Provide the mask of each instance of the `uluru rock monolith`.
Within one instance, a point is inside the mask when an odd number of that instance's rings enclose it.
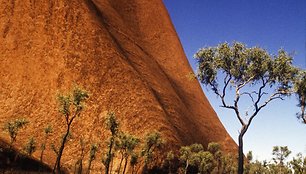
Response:
[[[7,0],[0,3],[0,122],[3,126],[7,121],[23,117],[29,120],[29,125],[19,133],[15,147],[21,149],[31,135],[35,137],[40,144],[44,138],[43,128],[51,123],[54,131],[49,140],[44,160],[51,167],[55,161],[55,155],[49,147],[52,142],[58,144],[61,134],[65,131],[64,119],[58,112],[56,100],[56,93],[67,91],[76,83],[90,92],[90,99],[87,103],[86,109],[73,125],[72,130],[73,139],[67,143],[61,164],[71,172],[80,154],[79,138],[83,138],[87,144],[96,143],[104,144],[107,138],[103,124],[105,113],[109,111],[114,111],[119,119],[123,130],[141,136],[147,132],[159,130],[170,146],[175,147],[197,143],[220,142],[226,151],[232,151],[236,149],[236,145],[222,125],[204,94],[197,80],[191,80],[188,76],[192,71],[185,55],[178,37],[167,12],[161,0],[27,0]],[[101,166],[101,161],[99,156],[95,163],[94,168],[98,170]],[[8,143],[9,139],[8,134],[1,133],[0,138]],[[40,150],[34,152],[34,157],[39,158]]]

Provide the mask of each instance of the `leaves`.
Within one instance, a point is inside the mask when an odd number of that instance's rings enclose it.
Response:
[[[280,88],[288,88],[297,72],[297,70],[292,64],[292,57],[288,53],[283,50],[279,50],[278,54],[274,56],[270,55],[267,51],[259,47],[255,47],[247,48],[245,44],[238,42],[234,42],[231,46],[227,42],[220,44],[216,47],[208,47],[200,49],[195,55],[198,63],[198,78],[203,84],[211,86],[212,88],[216,88],[218,85],[218,79],[217,81],[218,74],[224,74],[233,77],[234,86],[237,85],[242,84],[249,81],[250,84],[256,84],[262,77],[266,78],[268,82],[272,85],[278,83]]]
[[[162,138],[160,133],[156,131],[149,133],[145,136],[144,142],[144,146],[141,152],[141,155],[145,158],[145,162],[146,164],[150,162],[152,159],[154,155],[155,150],[156,148],[160,148],[164,143],[164,140]]]
[[[24,127],[29,123],[25,118],[19,118],[21,119],[17,119],[13,121],[7,122],[4,127],[4,130],[8,132],[10,136],[11,140],[11,146],[16,140],[16,138],[19,130]]]
[[[112,135],[116,135],[118,133],[119,127],[119,123],[114,112],[108,112],[106,116],[106,125],[107,129],[109,129],[110,130]]]
[[[98,150],[98,145],[94,144],[92,144],[90,148],[90,151],[89,160],[92,161],[96,158],[96,154]]]
[[[276,164],[278,164],[283,165],[284,161],[291,153],[291,152],[288,148],[287,146],[274,146],[272,151],[272,155],[274,155],[273,159]]]
[[[119,150],[120,151],[122,151],[124,155],[126,155],[131,154],[140,141],[140,139],[129,134],[125,133],[120,133],[117,140],[115,144],[115,148]]]
[[[37,146],[36,148],[36,142],[34,138],[32,137],[31,137],[28,142],[24,148],[25,152],[29,155],[31,156],[36,150]]]
[[[71,93],[65,94],[58,94],[57,98],[59,106],[59,112],[63,114],[66,118],[67,119],[73,112],[71,108],[72,104],[74,106],[73,109],[75,114],[78,114],[85,106],[85,102],[89,97],[89,95],[87,91],[77,86],[75,86],[72,91]]]

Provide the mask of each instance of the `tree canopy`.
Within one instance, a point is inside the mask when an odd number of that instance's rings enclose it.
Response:
[[[264,49],[259,47],[248,47],[244,44],[236,41],[232,45],[225,42],[215,47],[208,47],[200,49],[195,55],[198,63],[198,70],[197,75],[201,83],[211,88],[214,93],[221,99],[222,107],[233,110],[241,125],[241,129],[239,133],[239,162],[238,173],[243,173],[243,137],[255,117],[264,108],[271,102],[278,99],[283,100],[288,95],[297,94],[302,112],[297,115],[306,123],[305,114],[306,78],[306,72],[294,66],[292,56],[283,49],[279,49],[277,54],[273,55]],[[241,106],[243,100],[243,105],[250,104],[245,113]],[[234,91],[234,96],[229,94],[232,88]],[[233,98],[235,100],[229,100]]]

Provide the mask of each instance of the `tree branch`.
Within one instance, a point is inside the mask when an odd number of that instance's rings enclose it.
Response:
[[[252,121],[261,109],[263,108],[269,103],[274,100],[279,99],[284,100],[281,96],[281,94],[284,94],[281,92],[275,92],[277,93],[273,93],[262,105],[258,107],[258,102],[255,106],[255,111],[252,115],[248,121],[247,125],[246,126],[246,130],[248,129]],[[261,94],[260,97],[258,101],[260,101],[260,100],[262,96]],[[260,95],[260,92],[259,93]]]
[[[266,93],[262,91],[266,86],[267,82],[268,84],[268,79],[266,82],[263,76],[261,76],[262,85],[259,89],[257,93],[257,99],[254,105],[256,111],[257,109],[258,111],[258,105],[263,95],[266,94]]]
[[[240,115],[238,104],[240,97],[239,91],[239,87],[236,87],[236,96],[234,102],[234,110],[238,119],[242,126],[245,126],[245,122],[243,120]]]
[[[269,103],[274,100],[277,99],[285,100],[281,97],[281,94],[283,93],[277,92],[273,94],[262,104],[262,105],[258,107],[258,111],[259,111]]]
[[[251,93],[247,92],[244,92],[240,94],[240,96],[247,95],[250,97],[253,103],[254,106],[255,103],[254,98]]]
[[[249,83],[250,82],[256,77],[254,76],[250,77],[249,79],[242,83],[237,86],[238,90],[239,90]]]
[[[226,74],[226,77],[224,79],[224,84],[222,97],[224,98],[226,93],[226,89],[232,78],[232,76],[228,74]],[[229,75],[229,79],[228,77]]]

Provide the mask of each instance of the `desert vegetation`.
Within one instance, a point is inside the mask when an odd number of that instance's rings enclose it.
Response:
[[[207,147],[200,144],[192,144],[187,146],[183,146],[178,149],[166,150],[167,144],[161,133],[157,131],[149,132],[142,137],[138,137],[120,129],[120,121],[114,112],[109,112],[105,115],[104,122],[104,127],[106,132],[108,132],[108,138],[104,141],[88,144],[81,134],[79,141],[80,147],[80,156],[75,162],[74,173],[83,174],[95,173],[99,171],[92,171],[92,162],[98,159],[103,167],[100,172],[107,174],[118,173],[118,174],[135,173],[177,173],[186,174],[190,173],[211,174],[229,174],[238,172],[239,168],[240,157],[235,154],[228,154],[222,151],[220,144],[213,142],[209,143]],[[59,94],[57,98],[59,112],[62,114],[66,124],[66,130],[60,140],[59,147],[56,147],[55,142],[49,142],[49,136],[54,132],[51,125],[46,125],[42,132],[44,137],[43,142],[36,142],[35,137],[29,137],[22,151],[22,155],[34,159],[33,153],[38,150],[38,143],[41,143],[40,148],[40,158],[36,161],[44,162],[44,153],[47,148],[52,149],[57,157],[54,166],[53,173],[65,173],[65,171],[61,166],[61,157],[64,152],[66,143],[69,139],[76,141],[71,134],[71,126],[75,117],[81,117],[81,113],[85,108],[86,101],[90,96],[87,91],[79,87],[74,87],[69,94]],[[243,158],[243,172],[247,174],[272,173],[284,174],[289,173],[303,174],[306,170],[306,158],[300,153],[295,156],[290,162],[288,158],[291,153],[287,146],[275,146],[272,151],[273,159],[270,161],[260,161],[253,158],[252,152],[248,152]],[[18,140],[17,136],[20,130],[25,129],[27,124],[32,124],[24,118],[9,121],[5,124],[3,130],[9,135],[10,139],[9,149],[13,149],[13,145]],[[12,164],[22,156],[15,155],[9,163]],[[261,86],[259,92],[259,99],[265,93],[260,91],[265,87]],[[273,96],[282,97],[282,92],[276,94],[272,94]],[[225,85],[229,83],[227,79]],[[225,103],[224,107],[229,107]],[[271,96],[267,101],[271,100]]]
[[[292,65],[293,57],[281,48],[276,55],[269,54],[265,49],[258,47],[247,48],[245,44],[237,42],[230,44],[225,42],[215,47],[208,47],[200,49],[195,55],[198,63],[198,71],[197,75],[201,83],[208,87],[220,98],[222,107],[233,111],[241,126],[238,138],[238,174],[244,174],[244,168],[243,138],[256,116],[273,101],[278,100],[283,100],[294,93],[298,96],[299,106],[302,112],[297,115],[305,122],[305,96],[306,92],[305,81],[305,71]],[[248,103],[249,107],[240,107]],[[231,91],[235,92],[232,96]]]

